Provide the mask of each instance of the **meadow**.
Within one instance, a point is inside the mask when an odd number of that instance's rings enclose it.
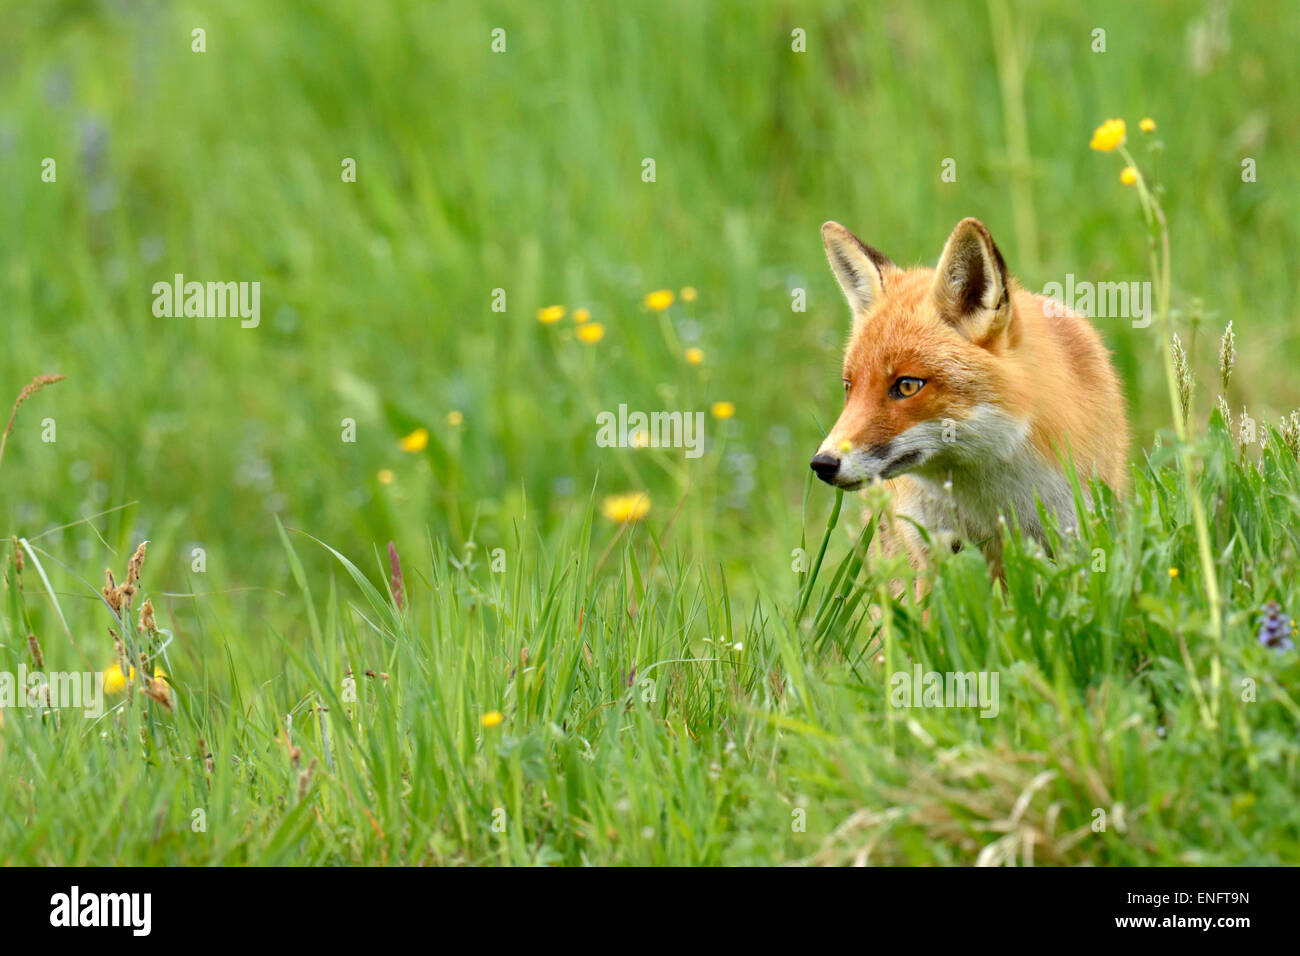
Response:
[[[0,2],[0,174],[8,186],[0,245],[0,407],[41,376],[64,376],[25,396],[0,447],[0,672],[95,672],[109,693],[103,716],[14,702],[0,711],[0,863],[98,865],[1286,864],[1300,860],[1300,666],[1288,614],[1300,613],[1300,389],[1293,281],[1300,244],[1300,77],[1280,4],[702,2],[604,3],[24,3]],[[932,263],[954,223],[981,217],[1022,285],[1152,281],[1158,316],[1096,318],[1124,382],[1133,430],[1132,487],[1121,501],[1102,488],[1076,534],[1053,534],[1051,557],[1008,532],[1005,587],[971,548],[936,562],[921,606],[890,596],[899,567],[866,559],[861,502],[813,481],[807,463],[839,410],[848,311],[824,260],[818,228],[834,218],[902,264]],[[598,444],[598,417],[620,409],[702,414],[702,451]],[[155,284],[186,281],[260,283],[258,322],[159,313]],[[916,671],[996,673],[998,708],[898,706],[892,675]],[[1119,116],[1140,184],[1122,183],[1123,156],[1088,147],[1095,128]],[[1164,211],[1167,233],[1144,217],[1143,194]]]

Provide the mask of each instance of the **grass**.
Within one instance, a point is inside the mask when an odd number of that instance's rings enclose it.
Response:
[[[1300,78],[1270,5],[1022,5],[687,4],[684,0],[610,16],[595,4],[377,5],[356,22],[318,3],[153,9],[12,5],[0,49],[16,67],[0,76],[0,157],[14,225],[0,233],[0,382],[11,396],[39,374],[67,377],[22,404],[0,461],[1,673],[34,666],[33,634],[47,670],[105,670],[118,658],[109,628],[150,660],[104,718],[7,708],[0,734],[0,863],[253,864],[1286,863],[1299,857],[1297,655],[1260,646],[1256,617],[1269,600],[1296,611],[1300,480],[1293,443],[1270,426],[1300,403],[1289,283],[1297,245],[1299,124],[1281,105],[1300,95]],[[1134,487],[1122,503],[1097,488],[1097,508],[1047,556],[1009,532],[1003,590],[971,548],[930,569],[923,607],[889,598],[898,568],[866,559],[859,503],[810,484],[805,463],[837,410],[845,314],[816,237],[821,221],[835,217],[902,263],[932,259],[958,218],[980,215],[1023,284],[1142,279],[1150,235],[1115,163],[1086,149],[1094,125],[1127,115],[1133,146],[1170,221],[1170,314],[1199,384],[1217,379],[1217,338],[1230,318],[1239,344],[1226,424],[1206,383],[1194,393],[1184,441],[1170,427],[1162,325],[1097,320],[1125,380],[1134,428]],[[734,418],[708,418],[705,453],[596,447],[595,414],[616,408],[701,410],[732,401]],[[262,282],[262,322],[153,317],[151,285],[178,272],[191,279]],[[914,668],[998,673],[1000,710],[891,706],[891,675]],[[98,589],[148,539],[139,595],[119,618]],[[644,521],[618,526],[600,514],[606,496],[639,492],[652,502]],[[160,660],[172,708],[145,696],[144,678]],[[571,313],[584,306],[607,333],[582,343]],[[134,627],[145,597],[157,611],[157,635]],[[1268,444],[1240,439],[1244,405]],[[393,590],[387,541],[401,558],[401,603]],[[653,289],[675,291],[666,311],[644,304]],[[548,326],[535,313],[558,302],[569,314]],[[41,158],[57,159],[57,182],[40,182]],[[193,27],[207,29],[207,53],[190,52]],[[507,29],[507,53],[490,52],[494,26]],[[398,441],[422,427],[429,442],[408,451]],[[1258,181],[1241,182],[1242,157],[1258,161]],[[340,181],[342,158],[357,159],[357,182]],[[790,51],[792,29],[807,31],[808,53]],[[1090,50],[1095,27],[1107,29],[1107,53]],[[1209,572],[1223,613],[1210,614]]]
[[[965,550],[933,571],[928,621],[906,604],[873,622],[867,605],[888,581],[853,549],[804,583],[813,600],[797,619],[798,587],[749,607],[728,599],[727,575],[684,565],[643,528],[624,537],[605,572],[596,572],[590,519],[543,540],[520,533],[513,569],[500,575],[429,540],[426,557],[402,564],[404,607],[380,584],[386,564],[377,553],[362,566],[299,532],[282,535],[306,624],[300,640],[272,629],[237,652],[227,641],[228,675],[206,686],[179,681],[174,713],[137,697],[94,724],[60,714],[7,721],[7,793],[15,809],[2,824],[8,860],[44,863],[566,863],[717,864],[813,862],[1285,863],[1297,854],[1295,659],[1239,637],[1224,646],[1225,684],[1216,721],[1202,719],[1211,652],[1203,603],[1193,583],[1197,548],[1167,449],[1121,506],[1107,495],[1077,535],[1057,540],[1054,559],[1009,537],[1006,592],[994,595],[982,560]],[[1214,509],[1213,533],[1232,607],[1251,609],[1271,596],[1297,597],[1280,564],[1293,554],[1300,510],[1300,475],[1293,452],[1274,441],[1260,464],[1244,460],[1215,417],[1198,492]],[[990,720],[971,710],[890,707],[889,674],[974,668],[1001,674],[1000,712]],[[341,573],[316,594],[298,556],[326,550]],[[1253,631],[1249,610],[1229,614],[1231,635]],[[90,808],[112,808],[115,826],[86,825]],[[503,722],[485,727],[484,716],[499,708]]]

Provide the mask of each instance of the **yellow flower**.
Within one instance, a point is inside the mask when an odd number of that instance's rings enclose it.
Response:
[[[1137,170],[1131,166],[1127,166],[1121,171],[1120,178],[1121,183],[1127,186],[1132,186],[1137,182],[1138,178]]]
[[[687,286],[680,290],[680,297],[683,302],[694,302],[697,298],[697,290],[692,286]]]
[[[702,363],[704,359],[704,353],[700,348],[694,347],[690,347],[685,350],[684,354],[684,358],[687,363],[693,365],[698,365]]]
[[[405,451],[415,453],[423,450],[427,447],[429,440],[429,433],[427,429],[423,427],[419,427],[401,439],[400,444]]]
[[[634,448],[642,448],[649,447],[650,441],[650,437],[648,431],[644,429],[639,429],[630,436],[630,445]]]
[[[593,322],[580,326],[576,332],[577,338],[581,341],[588,344],[594,344],[600,341],[604,337],[605,329],[602,324]]]
[[[386,469],[381,469],[377,474],[377,480],[384,485],[390,485],[394,482],[395,478],[393,471]]]
[[[1179,569],[1175,567],[1168,568],[1169,577],[1172,579],[1178,577],[1179,573]]]
[[[134,668],[129,666],[129,677],[124,677],[120,667],[120,663],[115,663],[103,672],[103,688],[106,694],[114,695],[120,693],[125,689],[128,680],[133,680],[135,675]]]
[[[500,725],[503,721],[503,716],[499,711],[493,710],[484,714],[482,718],[482,725],[487,728],[492,728]]]
[[[585,308],[577,308],[573,314],[573,321],[577,324],[581,324],[587,322],[590,317],[590,311]]]
[[[628,494],[606,497],[602,504],[602,514],[610,521],[624,524],[642,520],[650,509],[650,501],[648,495],[642,491]]]
[[[674,300],[674,293],[670,290],[657,290],[647,295],[644,300],[647,307],[655,311],[662,311],[671,306]]]
[[[714,417],[720,420],[725,420],[733,418],[736,410],[734,404],[728,401],[720,401],[714,403],[711,408],[711,412]]]
[[[452,410],[446,414],[446,423],[452,427],[458,427],[464,422],[464,415],[458,410]]]
[[[104,692],[110,695],[115,695],[124,691],[129,681],[133,681],[135,677],[135,671],[133,666],[128,666],[128,675],[124,678],[120,666],[120,662],[115,662],[103,672],[102,677],[103,688]],[[154,675],[157,682],[166,685],[165,674],[160,668],[155,668]]]
[[[566,308],[562,305],[553,305],[538,310],[537,315],[537,320],[544,324],[552,324],[563,318],[566,313]]]
[[[1152,118],[1146,117],[1141,120],[1139,125],[1142,132],[1147,133],[1153,132],[1156,128],[1156,123]]]
[[[1123,119],[1109,119],[1094,131],[1089,147],[1097,151],[1110,152],[1124,144],[1126,137],[1126,125]]]

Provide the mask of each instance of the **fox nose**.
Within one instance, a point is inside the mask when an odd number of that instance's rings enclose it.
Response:
[[[810,466],[820,479],[829,483],[836,475],[840,467],[840,459],[826,453],[820,453],[812,458]]]

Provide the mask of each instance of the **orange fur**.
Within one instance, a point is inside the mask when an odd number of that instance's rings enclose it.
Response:
[[[1099,335],[1088,320],[1015,285],[990,235],[978,220],[966,219],[953,232],[936,268],[900,269],[834,222],[822,228],[829,259],[853,310],[853,331],[845,356],[846,404],[813,463],[823,479],[846,488],[881,478],[894,488],[896,511],[917,520],[931,532],[980,541],[996,570],[1001,567],[996,520],[1012,508],[1028,533],[1039,534],[1035,498],[1074,518],[1059,456],[1069,454],[1082,480],[1094,474],[1118,493],[1126,490],[1128,431],[1120,384]],[[905,539],[916,562],[921,559],[916,534],[898,526],[886,531],[885,541]],[[916,393],[905,397],[896,390],[915,387],[904,378],[923,383]]]

